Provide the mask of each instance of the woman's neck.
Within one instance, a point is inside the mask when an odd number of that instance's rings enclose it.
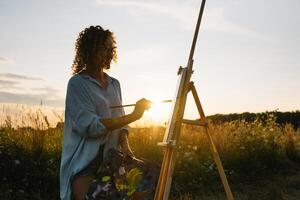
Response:
[[[100,69],[96,71],[88,70],[88,69],[86,70],[87,74],[97,80],[100,84],[102,86],[105,88],[107,87],[107,77],[106,72],[105,74],[102,68],[98,68]]]

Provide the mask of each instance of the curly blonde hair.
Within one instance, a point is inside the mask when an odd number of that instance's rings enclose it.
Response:
[[[97,70],[100,68],[109,69],[112,59],[115,63],[117,59],[116,44],[114,35],[110,30],[105,30],[100,26],[91,26],[87,28],[80,32],[75,45],[75,57],[73,61],[72,68],[73,74],[76,74],[88,68],[94,68],[91,70]]]

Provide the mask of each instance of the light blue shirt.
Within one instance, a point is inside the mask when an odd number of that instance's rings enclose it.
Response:
[[[60,197],[64,200],[71,200],[71,181],[73,176],[83,169],[94,159],[98,152],[100,144],[104,144],[104,150],[103,154],[104,160],[109,149],[113,148],[118,149],[118,135],[121,129],[119,129],[112,131],[108,131],[100,121],[101,118],[111,118],[123,116],[124,112],[123,108],[115,109],[111,109],[110,106],[115,105],[121,105],[122,101],[120,85],[119,81],[109,76],[108,76],[108,85],[106,89],[101,86],[98,81],[88,75],[79,74],[72,76],[68,83],[66,99],[65,118],[63,137],[60,176]],[[128,129],[125,126],[123,129]]]

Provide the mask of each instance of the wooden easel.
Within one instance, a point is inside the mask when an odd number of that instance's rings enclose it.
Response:
[[[172,109],[164,137],[163,141],[157,145],[163,146],[165,150],[159,178],[154,199],[157,200],[168,200],[171,187],[173,173],[174,169],[176,154],[176,149],[179,139],[181,128],[182,123],[193,125],[202,126],[205,128],[205,132],[209,141],[211,151],[224,187],[228,200],[233,200],[233,196],[224,171],[219,155],[215,146],[212,138],[210,134],[208,125],[200,100],[193,82],[190,81],[193,70],[192,71],[193,63],[193,57],[201,21],[203,13],[206,0],[202,0],[201,6],[197,22],[192,45],[188,61],[187,67],[180,67],[178,72],[179,78],[176,92],[175,96],[173,100]],[[184,110],[185,110],[187,96],[189,92],[192,92],[200,117],[200,120],[191,120],[183,119]]]

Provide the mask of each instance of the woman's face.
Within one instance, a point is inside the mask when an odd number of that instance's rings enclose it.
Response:
[[[114,45],[113,39],[114,38],[110,37],[105,41],[104,48],[105,46],[105,49],[103,53],[103,57],[107,59],[104,60],[103,66],[104,65],[103,67],[107,69],[110,68],[110,65],[114,55],[114,52],[116,48]]]

